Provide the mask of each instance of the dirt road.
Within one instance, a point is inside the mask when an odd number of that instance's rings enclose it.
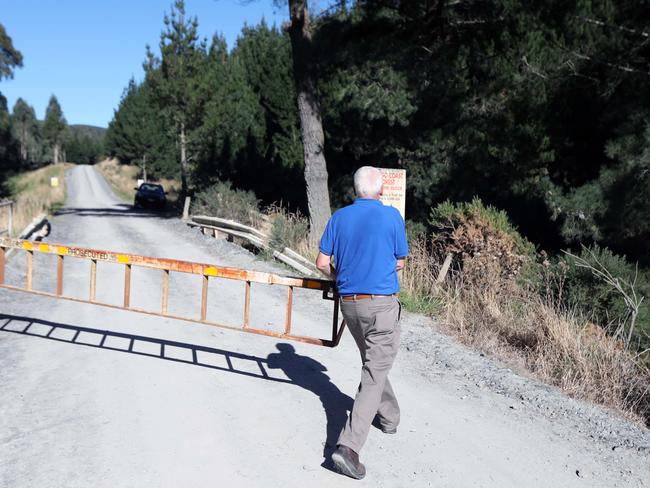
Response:
[[[359,358],[349,335],[333,350],[209,327],[3,290],[0,294],[0,486],[5,487],[316,487],[345,486],[394,487],[642,487],[650,477],[650,437],[647,432],[593,407],[568,399],[552,389],[517,375],[439,334],[427,319],[409,314],[403,320],[403,344],[391,377],[402,406],[402,423],[396,436],[373,430],[361,456],[369,472],[361,483],[335,474],[323,462],[343,423],[359,379]],[[67,178],[68,199],[66,207],[53,221],[52,242],[264,270],[279,269],[228,243],[206,238],[177,220],[134,211],[116,197],[91,166],[73,167]],[[296,297],[295,320],[306,330],[328,330],[332,305],[314,293]],[[209,315],[235,323],[241,315],[242,290],[235,283],[218,287],[210,297]],[[282,293],[269,286],[253,290],[252,322],[265,325],[282,317]],[[197,310],[201,284],[184,276],[171,279],[171,310]],[[153,272],[134,275],[134,303],[160,304],[160,276]],[[120,269],[99,265],[98,298],[120,301],[122,280]],[[66,268],[66,293],[88,294],[88,270],[81,263]],[[36,287],[52,287],[53,263],[44,259],[37,262]],[[7,272],[9,282],[22,279],[23,259],[12,257]]]

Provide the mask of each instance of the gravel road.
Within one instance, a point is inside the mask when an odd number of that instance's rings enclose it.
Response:
[[[360,483],[333,473],[323,454],[331,451],[359,382],[359,357],[347,332],[338,348],[330,349],[284,341],[185,322],[0,289],[0,486],[5,487],[303,487],[365,486],[374,487],[644,487],[650,478],[650,433],[591,405],[567,398],[554,389],[519,375],[442,335],[428,318],[407,313],[403,319],[403,343],[391,377],[403,410],[398,435],[385,435],[374,429],[361,455],[369,474]],[[134,210],[115,196],[101,176],[90,166],[76,166],[67,174],[67,205],[53,220],[49,242],[287,273],[234,245],[208,238],[175,219]],[[295,298],[295,319],[301,331],[328,334],[332,304],[305,290]],[[243,284],[218,280],[220,284],[211,287],[208,316],[229,323],[241,320]],[[254,285],[251,322],[269,328],[282,320],[284,289]],[[172,276],[170,311],[198,313],[200,282],[198,277]],[[160,271],[137,271],[133,275],[133,304],[156,307],[161,298]],[[118,303],[122,293],[122,272],[118,265],[98,265],[98,299]],[[89,263],[65,261],[65,293],[87,297]],[[46,256],[36,259],[35,288],[53,290],[54,260]],[[24,261],[18,253],[8,263],[7,282],[18,283],[24,274]]]

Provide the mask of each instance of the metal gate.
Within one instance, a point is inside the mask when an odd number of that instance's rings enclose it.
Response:
[[[344,320],[338,324],[339,297],[335,292],[333,282],[318,279],[287,277],[265,272],[252,271],[193,262],[151,257],[85,248],[43,243],[0,237],[0,288],[20,291],[79,302],[132,311],[210,325],[218,327],[330,347],[338,345],[345,326]],[[326,339],[292,334],[292,314],[295,288],[301,288],[322,292],[322,299],[333,300],[333,313],[331,329],[331,337]],[[207,311],[208,288],[210,279],[223,279],[244,281],[244,304],[242,312],[243,317],[241,326],[225,325],[208,319]],[[287,288],[284,326],[282,331],[265,330],[250,324],[251,287],[253,283],[277,285]],[[169,292],[169,277],[172,272],[183,273],[200,276],[202,281],[200,313],[200,318],[168,314]],[[148,310],[131,306],[131,272],[133,266],[162,270],[162,302],[159,310]],[[124,265],[123,304],[117,305],[97,301],[97,265],[99,261]],[[64,263],[67,256],[90,261],[90,273],[88,279],[89,291],[87,299],[63,295]],[[33,286],[34,253],[40,253],[56,255],[56,282],[55,293],[35,290]],[[5,265],[7,252],[12,249],[25,252],[26,265],[25,282],[24,286],[9,285],[5,283]]]

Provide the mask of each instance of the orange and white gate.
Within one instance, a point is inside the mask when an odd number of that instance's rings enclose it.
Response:
[[[152,257],[54,244],[50,244],[0,237],[0,288],[75,301],[204,324],[317,345],[332,347],[338,345],[345,326],[344,321],[338,323],[339,298],[335,292],[333,282],[319,279],[288,277],[275,274],[193,262]],[[323,299],[334,301],[330,338],[322,338],[292,334],[292,317],[294,292],[297,288],[321,292]],[[211,320],[207,316],[208,289],[210,280],[215,279],[239,280],[244,282],[244,303],[242,313],[242,322],[240,326],[227,325]],[[283,330],[266,330],[250,324],[251,290],[253,284],[270,284],[286,288],[286,307]],[[200,311],[199,318],[170,314],[168,310],[169,296],[169,279],[171,273],[183,273],[197,276],[202,282]],[[131,306],[132,267],[138,267],[162,270],[162,302],[158,311]],[[107,262],[124,266],[123,303],[119,305],[97,301],[97,262]],[[88,298],[83,298],[63,294],[65,257],[72,257],[90,261],[90,272],[88,278]],[[56,255],[56,284],[54,293],[34,289],[34,253]],[[24,287],[5,283],[5,266],[7,252],[12,249],[23,252],[26,260]]]

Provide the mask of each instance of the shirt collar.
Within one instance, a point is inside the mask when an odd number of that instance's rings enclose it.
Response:
[[[373,199],[365,198],[356,198],[354,202],[354,204],[378,204],[382,205],[382,201]]]

